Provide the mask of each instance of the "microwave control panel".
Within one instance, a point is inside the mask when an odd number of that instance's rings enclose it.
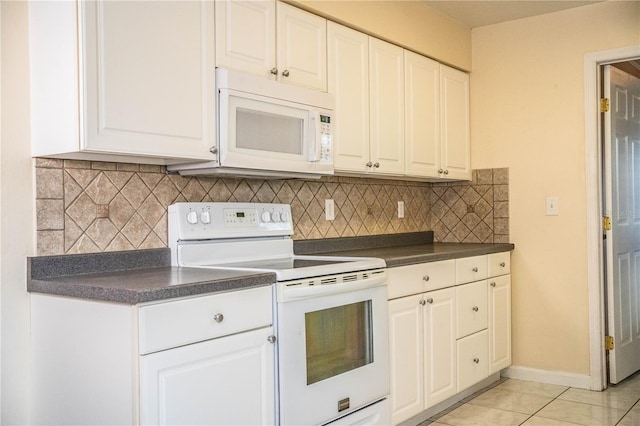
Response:
[[[327,162],[333,162],[332,154],[333,148],[332,139],[331,116],[326,114],[320,114],[320,157],[320,161]]]

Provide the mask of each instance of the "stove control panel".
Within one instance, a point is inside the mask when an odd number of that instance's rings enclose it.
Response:
[[[171,242],[177,241],[253,237],[276,236],[283,236],[287,237],[293,234],[293,225],[290,205],[286,204],[262,203],[229,203],[207,202],[184,202],[169,206],[169,238]]]

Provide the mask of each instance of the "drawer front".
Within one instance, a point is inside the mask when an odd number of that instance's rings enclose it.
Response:
[[[192,298],[143,306],[139,310],[139,354],[144,354],[257,328],[272,324],[272,286],[267,286],[258,288]]]
[[[456,259],[456,284],[460,284],[486,279],[488,276],[488,268],[487,255],[478,256]]]
[[[510,252],[503,252],[499,253],[488,254],[488,276],[491,277],[503,275],[510,274]]]
[[[458,356],[457,363],[457,392],[460,392],[488,377],[488,335],[486,330],[485,330],[466,337],[457,341],[457,352]]]
[[[455,284],[455,260],[450,260],[433,262],[397,267],[389,269],[388,291],[388,299],[392,299],[405,296],[443,288],[451,286]]]
[[[485,280],[456,287],[457,313],[457,338],[461,338],[487,328],[488,322],[488,281]]]

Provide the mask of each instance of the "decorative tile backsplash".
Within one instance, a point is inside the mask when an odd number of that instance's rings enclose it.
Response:
[[[507,169],[474,171],[474,181],[467,183],[433,184],[409,181],[338,177],[324,177],[319,180],[270,180],[223,177],[185,177],[167,174],[163,166],[36,158],[37,253],[41,255],[82,253],[167,247],[167,207],[175,202],[194,201],[278,202],[291,204],[295,227],[293,239],[311,239],[410,232],[433,230],[437,241],[491,242],[508,241]],[[335,221],[324,220],[324,199],[335,200]],[[397,218],[397,201],[405,202],[405,218]]]

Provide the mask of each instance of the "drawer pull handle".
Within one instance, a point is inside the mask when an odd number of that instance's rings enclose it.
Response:
[[[277,339],[275,335],[269,335],[267,339],[269,343],[275,343]]]
[[[475,306],[471,309],[475,312],[478,312],[479,310],[478,306]]]
[[[490,285],[492,287],[496,287],[496,283],[495,282],[491,282]]]
[[[219,323],[223,321],[224,319],[224,315],[222,313],[218,313],[214,315],[213,319],[217,322]]]
[[[423,281],[428,282],[430,278],[428,275],[424,275],[426,276],[423,276]]]
[[[419,304],[423,306],[426,305],[426,301],[424,300],[420,300]]]
[[[473,361],[474,363],[478,364],[480,362],[479,358],[474,358]]]
[[[506,263],[505,262],[501,262],[499,265],[499,266],[504,268],[506,265]]]
[[[425,301],[430,304],[434,303],[433,302],[433,299],[431,298],[429,298]]]
[[[476,273],[478,272],[478,267],[475,267],[471,270]]]

